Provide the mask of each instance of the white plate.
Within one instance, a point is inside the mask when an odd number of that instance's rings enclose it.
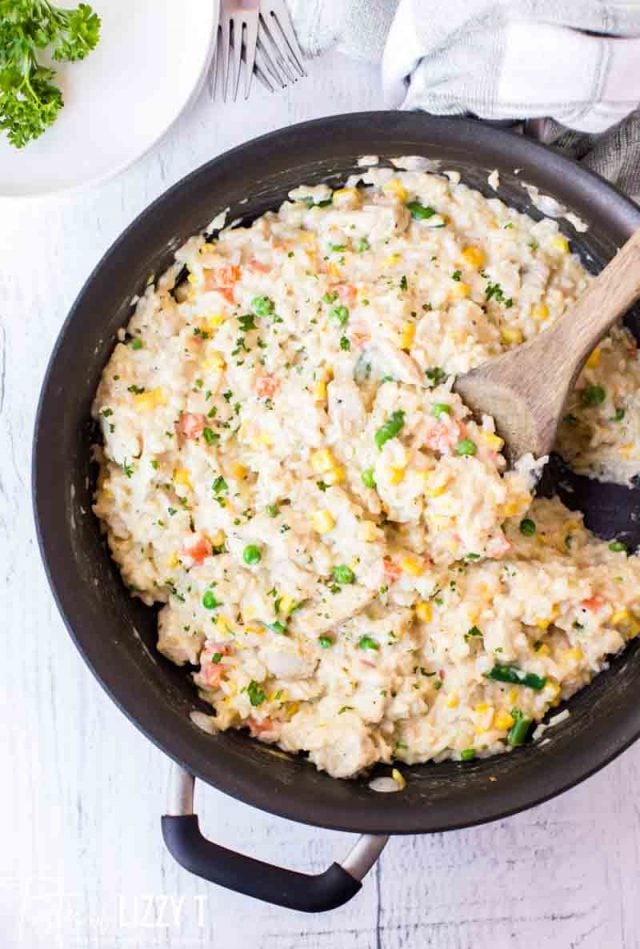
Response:
[[[0,135],[0,196],[39,195],[87,186],[118,173],[138,158],[160,139],[201,87],[211,57],[219,9],[218,0],[90,0],[102,20],[101,37],[96,49],[82,62],[56,65],[65,103],[54,125],[39,139],[18,150],[8,144],[4,135]]]

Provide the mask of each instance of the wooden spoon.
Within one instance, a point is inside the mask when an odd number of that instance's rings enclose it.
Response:
[[[497,431],[505,441],[507,452],[512,462],[528,452],[539,458],[551,451],[566,400],[585,361],[599,340],[640,296],[640,231],[636,231],[577,301],[552,327],[521,346],[500,356],[457,378],[453,387],[476,415],[488,414],[495,419]]]

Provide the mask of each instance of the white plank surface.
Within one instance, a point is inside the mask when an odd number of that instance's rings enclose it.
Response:
[[[315,918],[270,907],[224,891],[191,877],[174,864],[161,843],[159,817],[164,807],[168,762],[122,716],[93,680],[65,632],[48,591],[36,548],[29,496],[30,437],[36,400],[46,361],[61,322],[90,269],[126,224],[164,189],[211,156],[262,132],[320,115],[380,106],[378,71],[335,54],[311,64],[309,79],[274,97],[258,89],[247,104],[223,107],[212,102],[207,89],[160,146],[132,169],[96,190],[60,198],[0,205],[0,314],[4,365],[0,435],[0,565],[4,582],[0,611],[3,645],[0,750],[4,770],[0,793],[0,947],[8,949],[237,949],[295,949],[302,946],[323,949],[498,949],[640,947],[640,908],[637,896],[640,867],[640,815],[634,787],[640,776],[640,746],[632,749],[602,773],[561,798],[502,823],[455,833],[393,840],[357,898],[343,908]],[[284,864],[318,870],[349,847],[350,837],[303,827],[253,811],[209,789],[199,789],[203,825],[216,840]]]

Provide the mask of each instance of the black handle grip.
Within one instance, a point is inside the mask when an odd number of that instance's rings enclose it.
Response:
[[[270,903],[305,912],[321,912],[335,908],[347,902],[360,890],[362,884],[336,862],[321,874],[313,875],[278,867],[233,851],[209,841],[201,834],[197,815],[162,816],[162,832],[165,843],[175,860],[187,870],[203,878],[227,888]]]

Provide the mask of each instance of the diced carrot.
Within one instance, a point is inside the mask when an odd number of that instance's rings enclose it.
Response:
[[[605,598],[599,594],[596,594],[581,601],[581,607],[592,612],[596,612],[604,606],[606,602]]]
[[[201,436],[206,424],[206,419],[204,415],[200,414],[189,413],[183,412],[180,416],[176,427],[179,434],[188,439],[197,439]]]
[[[268,733],[274,733],[274,722],[268,717],[261,720],[258,720],[251,715],[247,720],[247,724],[250,729],[252,737],[259,738]]]
[[[181,553],[183,557],[191,560],[193,565],[201,565],[207,557],[211,556],[212,552],[212,546],[208,538],[204,535],[199,533],[195,533],[184,543]]]
[[[255,384],[255,391],[260,398],[270,398],[275,394],[279,387],[279,380],[269,373],[261,373],[256,377]]]
[[[357,291],[355,286],[351,284],[337,284],[334,288],[335,292],[337,292],[341,302],[348,306],[352,306],[356,300]]]
[[[228,643],[209,643],[208,641],[200,656],[200,675],[208,687],[213,688],[217,688],[227,672],[229,668],[219,661],[213,662],[213,657],[218,655],[222,657],[230,654],[231,649]]]
[[[251,258],[248,263],[248,266],[251,271],[265,274],[271,272],[272,268],[271,266],[262,262],[255,258]]]
[[[385,579],[389,582],[393,582],[399,578],[402,572],[400,566],[396,564],[389,558],[384,558],[383,562],[384,566],[384,573]]]
[[[450,453],[453,447],[460,439],[462,429],[458,422],[449,418],[446,422],[434,422],[427,430],[424,440],[424,444],[429,448],[442,454],[446,454]]]

